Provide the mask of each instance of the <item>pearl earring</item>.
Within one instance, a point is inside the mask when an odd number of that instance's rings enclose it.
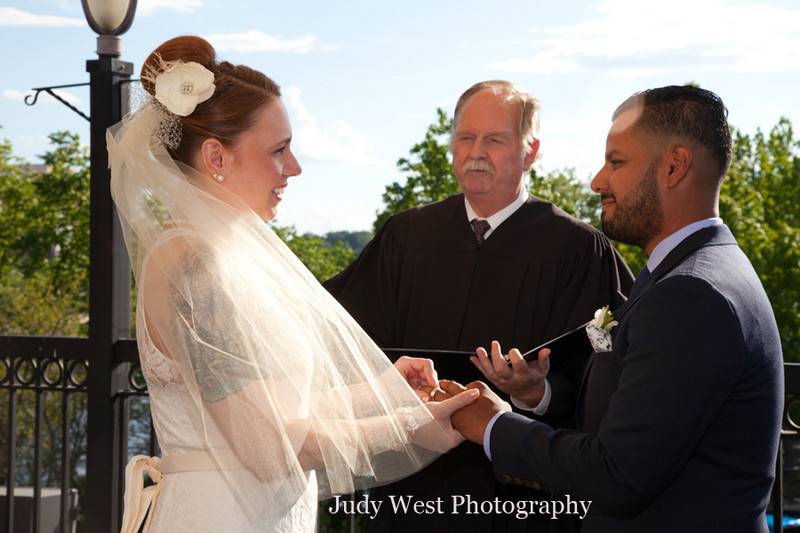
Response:
[[[221,184],[224,180],[225,179],[223,175],[218,173],[213,173],[211,177],[217,182]]]

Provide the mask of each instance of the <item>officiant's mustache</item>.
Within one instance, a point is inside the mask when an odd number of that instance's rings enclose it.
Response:
[[[467,160],[462,167],[462,173],[465,173],[469,171],[483,171],[491,173],[495,173],[495,168],[486,160],[479,159],[477,160]]]

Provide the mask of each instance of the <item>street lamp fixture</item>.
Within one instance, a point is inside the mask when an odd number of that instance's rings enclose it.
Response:
[[[120,53],[120,35],[126,32],[132,24],[138,0],[82,0],[82,7],[89,26],[98,34],[98,46],[97,53],[102,56],[109,56],[118,57]]]
[[[127,459],[127,426],[118,422],[127,419],[127,403],[119,399],[117,392],[123,389],[131,363],[116,362],[115,349],[117,339],[130,337],[130,269],[120,224],[111,199],[106,134],[108,128],[119,121],[127,111],[133,64],[120,59],[120,35],[130,29],[138,0],[81,0],[87,23],[97,34],[97,59],[87,61],[86,66],[90,76],[90,152],[91,168],[90,191],[90,218],[89,343],[91,353],[87,384],[88,391],[87,464],[86,497],[93,510],[87,514],[87,531],[118,531],[122,508],[123,483],[120,475]]]
[[[88,400],[86,480],[86,526],[88,531],[118,531],[122,513],[123,493],[122,472],[127,461],[127,404],[118,392],[125,389],[131,365],[129,360],[120,359],[120,340],[130,338],[130,268],[121,227],[112,202],[106,136],[108,128],[120,121],[129,108],[129,96],[134,64],[120,59],[120,36],[128,30],[133,22],[138,0],[81,0],[88,26],[98,34],[96,59],[88,60],[85,65],[91,81],[85,83],[36,88],[25,100],[26,105],[34,105],[40,93],[45,92],[66,105],[90,122],[90,224],[88,372],[87,384]],[[90,114],[84,113],[58,95],[55,89],[90,85]],[[69,522],[69,474],[64,474],[61,487],[61,517],[62,531]],[[5,530],[12,531],[14,522],[14,485],[10,482],[6,497]],[[38,531],[38,503],[41,499],[41,487],[37,479],[34,485],[34,530]],[[67,462],[63,472],[69,472]]]

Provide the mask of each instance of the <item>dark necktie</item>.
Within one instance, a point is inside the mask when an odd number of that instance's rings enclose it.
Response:
[[[641,291],[650,278],[651,273],[646,265],[638,274],[633,285],[630,293],[630,297],[633,297],[636,293]]]
[[[485,220],[475,218],[470,223],[473,232],[479,245],[481,245],[484,241],[484,236],[490,228],[490,224]]]

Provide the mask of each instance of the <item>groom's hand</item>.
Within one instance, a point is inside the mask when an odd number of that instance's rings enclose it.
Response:
[[[489,356],[484,348],[478,348],[475,355],[470,358],[472,362],[491,383],[511,397],[521,401],[529,406],[537,406],[542,400],[545,389],[545,379],[550,369],[549,356],[549,350],[545,349],[539,352],[537,360],[527,363],[517,349],[512,349],[507,356],[503,356],[499,342],[493,340],[491,350],[491,356]]]
[[[394,364],[395,367],[416,393],[422,401],[430,401],[430,391],[438,386],[438,377],[432,360],[424,358],[420,358],[405,356],[401,356]]]
[[[455,382],[447,380],[441,380],[438,385],[448,396],[454,396],[468,389],[477,389],[480,393],[480,397],[472,403],[454,413],[451,418],[452,427],[460,432],[465,438],[482,446],[485,429],[491,419],[499,412],[511,411],[511,406],[494,393],[486,384],[480,381],[472,382],[465,387]]]

